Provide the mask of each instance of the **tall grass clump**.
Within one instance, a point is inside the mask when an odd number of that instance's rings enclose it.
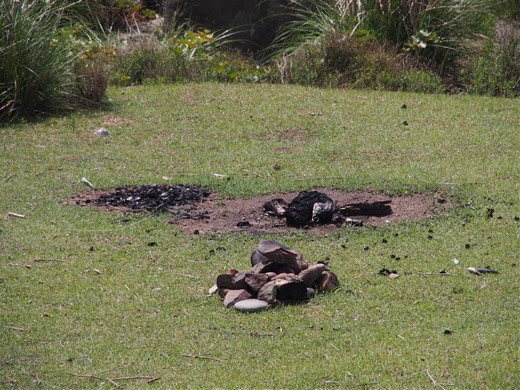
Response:
[[[511,21],[501,20],[496,24],[494,36],[486,41],[482,50],[474,56],[474,60],[470,63],[468,86],[468,90],[473,93],[497,96],[520,96],[520,21]]]
[[[69,54],[70,48],[58,38],[61,18],[64,10],[64,5],[58,1],[43,2],[26,0],[0,0],[2,10],[0,14],[0,121],[7,121],[22,115],[29,116],[58,110],[66,106],[73,87],[72,67],[74,60]]]
[[[312,43],[305,44],[291,55],[285,56],[277,62],[279,71],[283,82],[322,87],[349,87],[361,89],[401,90],[432,93],[441,92],[445,89],[440,77],[426,67],[409,54],[403,53],[399,54],[393,45],[382,45],[373,40],[346,37],[339,33],[329,33],[322,40]]]
[[[380,43],[394,45],[399,51],[409,53],[433,66],[441,73],[456,57],[463,41],[474,31],[470,27],[475,25],[475,21],[479,19],[488,7],[484,0],[426,0],[422,1],[406,0],[319,0],[315,1],[293,1],[290,7],[291,21],[284,25],[272,47],[275,56],[291,53],[306,43],[320,41],[330,32],[338,32],[348,37],[359,37],[365,39],[375,39]]]

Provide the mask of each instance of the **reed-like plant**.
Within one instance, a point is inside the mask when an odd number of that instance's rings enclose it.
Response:
[[[491,2],[484,0],[425,0],[421,1],[409,0],[328,0],[306,1],[293,1],[290,9],[291,21],[283,27],[273,45],[275,55],[292,53],[303,44],[322,39],[330,32],[340,32],[349,37],[373,38],[382,43],[389,43],[420,58],[433,61],[441,70],[447,61],[457,55],[461,42],[473,32],[470,28],[474,19],[479,17],[489,6]]]
[[[25,0],[0,0],[0,121],[10,120],[20,115],[35,115],[61,109],[67,106],[73,86],[72,70],[74,59],[70,54],[69,48],[60,38],[59,29],[64,5],[57,0],[52,0],[44,2]]]

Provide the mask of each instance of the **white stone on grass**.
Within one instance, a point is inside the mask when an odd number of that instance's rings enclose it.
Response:
[[[267,302],[257,299],[247,299],[236,303],[234,306],[235,309],[239,311],[248,312],[256,312],[264,309],[268,307],[269,306]]]
[[[101,136],[109,136],[111,135],[109,131],[105,128],[101,127],[103,128],[99,128],[95,133],[96,135]]]

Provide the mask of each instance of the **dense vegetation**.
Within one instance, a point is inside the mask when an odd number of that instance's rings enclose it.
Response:
[[[264,82],[296,83],[305,85],[415,91],[420,92],[463,92],[513,97],[520,95],[520,2],[516,0],[432,0],[417,2],[408,0],[362,1],[336,0],[295,1],[287,8],[288,22],[280,27],[277,37],[271,45],[254,56],[232,49],[233,33],[229,31],[218,34],[192,25],[176,13],[167,15],[168,24],[147,33],[143,27],[159,16],[136,0],[75,2],[63,0],[40,2],[30,0],[0,0],[0,121],[8,121],[20,116],[32,116],[70,108],[89,107],[104,102],[107,85],[129,85],[145,83],[169,83],[189,81]]]

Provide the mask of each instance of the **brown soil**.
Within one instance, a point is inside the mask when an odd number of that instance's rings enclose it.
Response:
[[[224,232],[284,232],[298,230],[286,225],[284,218],[268,215],[263,208],[264,203],[279,197],[288,203],[299,193],[295,193],[272,194],[244,199],[227,199],[218,194],[213,193],[194,204],[172,207],[167,210],[174,215],[170,221],[182,231],[189,234],[198,234]],[[439,193],[424,193],[393,197],[388,195],[371,191],[353,192],[322,188],[316,190],[326,194],[335,201],[339,207],[352,204],[369,206],[381,202],[387,202],[392,210],[384,215],[374,215],[370,211],[370,207],[361,209],[358,216],[351,213],[347,216],[354,220],[361,221],[366,226],[379,226],[400,221],[417,221],[427,219],[447,211],[450,206],[449,201]],[[135,208],[124,206],[112,206],[98,201],[108,194],[113,194],[115,189],[109,190],[91,190],[78,194],[68,201],[69,204],[92,207],[104,211],[136,212]],[[331,232],[338,229],[337,225],[330,224],[311,227],[307,230],[317,233]]]

